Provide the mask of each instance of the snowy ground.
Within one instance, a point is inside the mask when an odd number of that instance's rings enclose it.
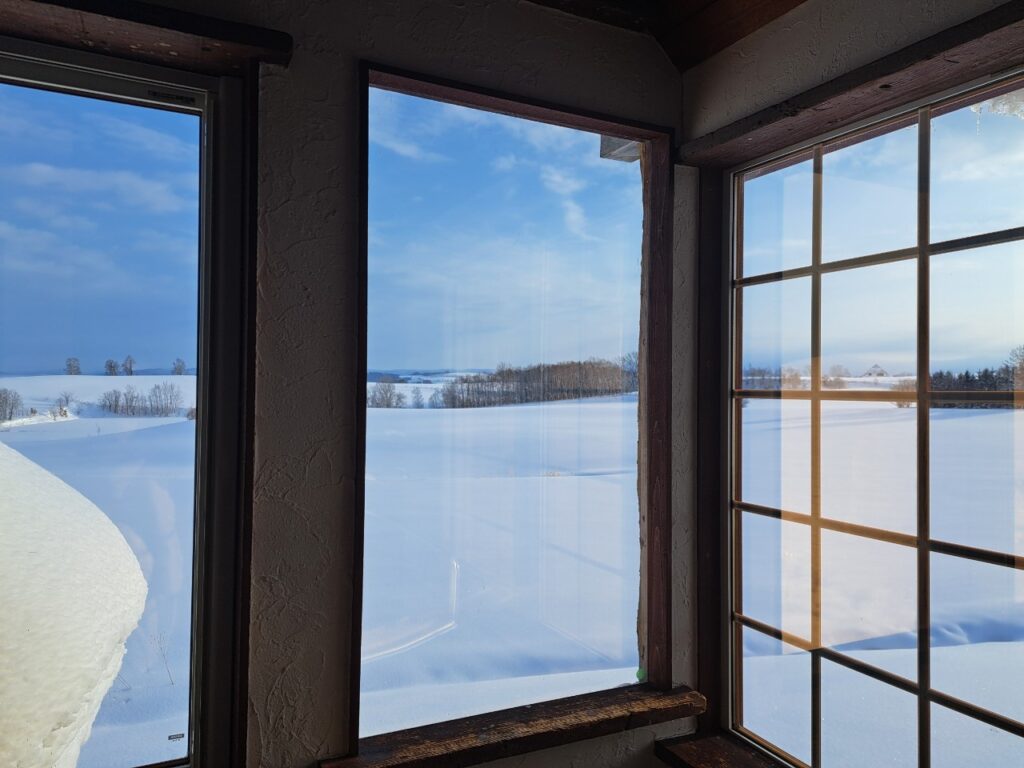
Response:
[[[368,412],[366,553],[362,720],[365,734],[633,682],[638,668],[635,627],[639,574],[636,493],[636,400],[630,396],[486,409],[372,409]],[[104,702],[79,763],[80,768],[116,768],[180,756],[185,743],[171,738],[187,731],[194,424],[182,418],[118,418],[80,404],[69,418],[0,425],[0,440],[65,481],[102,509],[123,532],[143,568],[150,590],[141,626],[129,639],[123,669]],[[951,694],[1024,720],[1024,580],[1022,572],[933,556],[933,684]],[[1024,552],[1024,410],[948,410],[932,412],[932,491],[934,536],[992,549]],[[914,677],[914,554],[912,549],[827,532],[823,537],[823,626],[826,642],[880,667]],[[824,406],[822,504],[828,516],[912,533],[916,505],[913,466],[916,411],[887,404],[834,403]],[[803,402],[755,401],[744,408],[744,497],[753,502],[809,512],[809,415]],[[823,687],[827,766],[843,766],[853,747],[878,749],[877,765],[911,764],[898,744],[915,720],[907,695],[841,668],[827,667]],[[809,625],[809,539],[801,526],[744,515],[745,612],[803,636]],[[748,631],[745,638],[746,720],[751,729],[806,757],[809,715],[808,657]],[[936,765],[1024,765],[1022,741],[944,710],[936,713]],[[179,383],[192,405],[193,377],[55,377],[0,378],[43,414],[64,389],[86,404],[107,389],[131,384],[144,391],[163,379]],[[973,734],[980,734],[984,762],[961,754]]]
[[[116,377],[84,376],[9,377],[0,379],[0,386],[20,392],[26,409],[33,407],[45,415],[61,391],[71,391],[75,396],[70,418],[0,424],[0,440],[72,486],[99,507],[121,530],[142,566],[150,590],[141,624],[129,638],[123,666],[102,705],[78,764],[79,768],[121,768],[183,756],[185,741],[168,738],[188,730],[188,709],[195,428],[185,417],[114,417],[91,405],[103,391],[130,385],[145,393],[156,383],[172,381],[183,391],[186,408],[194,403],[195,379],[191,376],[150,376]]]

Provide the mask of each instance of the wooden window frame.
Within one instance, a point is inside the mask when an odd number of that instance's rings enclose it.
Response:
[[[320,761],[324,768],[396,765],[465,765],[698,713],[705,707],[703,697],[687,688],[673,688],[671,562],[671,369],[673,145],[671,129],[573,109],[364,61],[360,64],[361,134],[361,187],[359,297],[354,324],[358,340],[357,384],[354,407],[359,448],[355,470],[354,597],[350,673],[350,752],[344,757]],[[640,656],[647,675],[647,683],[395,732],[358,740],[364,531],[367,341],[367,252],[369,147],[368,96],[371,87],[639,142],[644,169],[640,339],[640,434],[638,458],[641,536]],[[459,746],[451,740],[459,734],[473,734],[482,729],[504,733],[483,748]],[[409,743],[427,745],[431,755],[406,753]]]
[[[202,113],[200,227],[198,358],[195,518],[192,589],[193,606],[190,695],[189,757],[147,767],[242,768],[246,765],[249,611],[254,407],[257,82],[258,66],[254,60],[236,61],[229,75],[155,65],[148,56],[124,58],[94,53],[68,39],[67,46],[36,42],[49,37],[32,26],[35,3],[23,3],[14,9],[22,15],[5,17],[0,27],[15,37],[0,37],[0,56],[11,63],[4,81],[154,106],[191,105],[190,98],[201,98],[207,104]],[[133,33],[108,16],[102,24],[115,48],[131,49]],[[143,26],[149,34],[159,36],[160,30]],[[75,11],[79,18],[95,20],[87,13]],[[113,12],[117,4],[105,4]]]

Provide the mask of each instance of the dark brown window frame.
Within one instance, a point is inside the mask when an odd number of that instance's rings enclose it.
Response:
[[[249,616],[255,354],[255,293],[258,60],[269,57],[285,64],[291,49],[287,35],[140,4],[85,0],[63,4],[1,0],[0,51],[73,73],[69,82],[53,80],[54,90],[88,89],[89,78],[136,81],[158,89],[160,84],[205,92],[211,102],[203,120],[207,136],[204,142],[202,212],[203,241],[200,275],[199,365],[201,372],[197,392],[197,471],[190,732],[190,757],[159,764],[159,768],[175,766],[244,768],[246,764]],[[198,55],[168,61],[166,50],[149,53],[149,46],[166,39],[171,29],[177,45],[186,45]],[[211,30],[224,34],[230,44],[227,56],[199,54],[202,45],[213,42]],[[90,30],[102,30],[102,46],[90,39]],[[168,95],[157,91],[152,97],[162,102]]]
[[[322,766],[403,765],[392,748],[408,741],[437,742],[451,736],[452,728],[465,732],[494,727],[495,716],[510,723],[536,712],[555,711],[578,698],[580,712],[612,707],[627,696],[634,711],[622,722],[626,728],[703,712],[703,697],[684,688],[672,690],[671,497],[671,366],[673,146],[671,129],[560,106],[365,61],[360,65],[361,133],[361,188],[359,298],[353,324],[358,339],[357,388],[354,409],[359,450],[355,470],[354,597],[350,670],[349,757],[323,761]],[[371,87],[640,142],[644,167],[640,342],[640,416],[639,479],[642,551],[641,555],[640,656],[648,678],[644,684],[411,729],[360,741],[358,737],[364,522],[367,267],[368,97]],[[553,736],[554,720],[534,719],[531,733],[499,740],[483,753],[450,753],[441,762],[415,762],[419,765],[464,765],[594,736],[593,725],[580,720],[577,727],[562,728]],[[359,758],[360,745],[373,751],[374,758]],[[681,695],[687,704],[677,707]]]
[[[930,406],[932,402],[1024,403],[1024,391],[932,391],[930,387],[930,256],[1013,242],[1024,242],[1024,226],[937,242],[930,240],[930,119],[1002,93],[1024,89],[1024,75],[1016,67],[1011,72],[925,97],[887,116],[843,129],[765,159],[747,162],[725,174],[725,194],[731,197],[728,217],[731,277],[726,284],[733,315],[725,320],[729,346],[724,389],[730,393],[729,418],[730,451],[726,511],[728,522],[726,561],[731,561],[730,604],[725,613],[730,656],[722,665],[732,670],[725,693],[730,703],[728,729],[790,766],[812,768],[821,764],[821,663],[824,658],[917,697],[917,755],[922,768],[931,765],[931,706],[936,703],[981,722],[1024,738],[1024,723],[931,688],[930,555],[936,553],[1024,571],[1024,556],[934,539],[930,533]],[[823,517],[820,500],[820,465],[821,403],[826,402],[889,402],[898,400],[917,406],[917,529],[913,535]],[[907,679],[821,644],[821,532],[830,530],[916,550],[917,640],[917,681]],[[821,383],[821,276],[825,274],[916,259],[917,270],[916,391],[896,392],[824,389]],[[917,125],[917,241],[914,247],[825,262],[821,251],[823,159],[826,153],[911,125]],[[798,637],[745,615],[742,608],[741,531],[744,512],[807,526],[811,532],[812,625],[810,638]],[[806,401],[811,405],[811,512],[807,514],[742,501],[740,494],[742,404],[745,399]],[[809,389],[748,389],[742,387],[742,287],[811,278],[811,384]],[[742,726],[742,629],[751,629],[811,654],[811,764],[805,763]],[[743,181],[809,159],[813,164],[812,257],[810,266],[748,276],[742,270]]]

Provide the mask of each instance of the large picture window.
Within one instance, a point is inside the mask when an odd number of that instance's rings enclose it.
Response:
[[[732,289],[731,658],[732,728],[796,766],[871,765],[905,766],[1017,765],[1024,754],[1024,714],[1019,693],[1024,669],[1024,206],[1024,89],[1018,80],[942,101],[739,172],[734,176],[735,228]]]
[[[604,139],[599,134],[370,87],[369,116],[365,528],[359,733],[361,737],[645,681],[637,617],[641,601],[641,499],[638,490],[638,445],[641,441],[641,269],[644,238],[644,192],[640,142]]]

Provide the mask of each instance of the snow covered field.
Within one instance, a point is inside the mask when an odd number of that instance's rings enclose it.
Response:
[[[123,664],[98,713],[90,737],[82,749],[78,768],[126,768],[142,763],[168,760],[184,755],[185,742],[171,737],[187,733],[191,623],[191,585],[195,425],[183,417],[118,417],[104,412],[92,405],[104,391],[132,386],[145,393],[155,384],[170,381],[182,390],[186,409],[194,403],[195,379],[191,376],[150,376],[112,377],[78,376],[0,377],[0,386],[21,393],[25,409],[36,408],[43,417],[0,425],[0,441],[67,483],[95,504],[120,529],[142,567],[149,591],[141,623],[129,638]],[[63,391],[75,394],[69,417],[53,420],[45,415]],[[15,484],[17,478],[0,477],[0,488]]]
[[[479,409],[369,409],[368,421],[362,723],[366,734],[634,682],[638,663],[635,629],[639,576],[636,482],[636,398],[625,396]],[[109,516],[134,550],[150,587],[145,611],[79,760],[79,768],[124,768],[138,761],[168,760],[182,754],[187,724],[191,584],[194,423],[180,417],[114,417],[88,405],[107,389],[131,384],[142,390],[169,379],[184,389],[186,407],[194,403],[194,377],[45,377],[0,378],[42,414],[65,389],[80,401],[68,417],[0,425],[0,441],[71,485]],[[940,690],[1024,720],[1024,573],[935,554],[933,561],[933,682]],[[1024,552],[1024,410],[945,410],[932,412],[933,529],[935,537],[998,550]],[[915,550],[827,532],[823,536],[823,628],[825,641],[851,655],[911,678],[915,675]],[[915,517],[914,448],[916,411],[882,403],[828,403],[823,408],[823,507],[827,516],[912,533]],[[823,686],[827,765],[841,767],[853,746],[878,748],[878,765],[910,765],[914,714],[912,697],[847,670],[826,664]],[[809,634],[809,538],[804,527],[747,514],[744,518],[744,612],[800,635]],[[744,496],[748,501],[808,512],[809,414],[800,402],[752,401],[743,410]],[[808,655],[745,631],[745,717],[749,728],[806,758],[810,712]],[[1024,761],[1021,740],[937,708],[936,764],[1016,766]],[[962,745],[979,732],[985,761],[968,760]]]

